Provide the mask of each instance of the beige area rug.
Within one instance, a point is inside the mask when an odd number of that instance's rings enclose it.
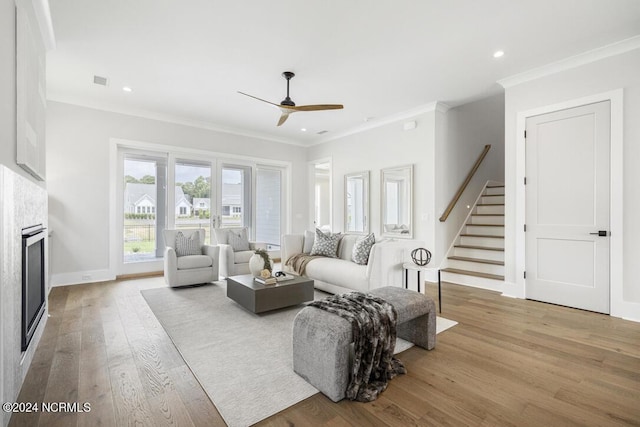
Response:
[[[186,362],[229,426],[249,426],[309,397],[319,391],[293,372],[291,331],[294,318],[303,305],[257,315],[249,312],[226,297],[226,282],[216,282],[215,284],[188,288],[160,288],[141,291],[149,306],[172,340]],[[438,316],[437,323],[438,333],[458,323]],[[403,351],[413,345],[400,339],[396,346],[396,353]],[[316,292],[316,299],[324,298],[327,294]]]

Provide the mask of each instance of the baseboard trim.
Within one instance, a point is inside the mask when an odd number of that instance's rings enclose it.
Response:
[[[108,268],[103,270],[95,270],[53,274],[51,275],[50,280],[51,287],[65,286],[72,285],[91,283],[109,281],[115,280],[115,276]]]
[[[155,271],[155,272],[133,273],[131,274],[117,275],[115,279],[118,280],[131,280],[135,279],[146,278],[162,276],[164,275],[164,271]]]

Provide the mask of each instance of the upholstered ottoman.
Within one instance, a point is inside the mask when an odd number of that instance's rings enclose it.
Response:
[[[350,380],[352,332],[350,323],[346,319],[314,307],[304,307],[294,319],[293,332],[293,367],[295,372],[336,403],[345,397],[345,391]],[[396,287],[385,287],[371,290],[371,294],[382,298],[394,306],[397,313],[397,336],[428,350],[435,348],[436,334],[436,317],[435,304],[430,297],[414,291]]]

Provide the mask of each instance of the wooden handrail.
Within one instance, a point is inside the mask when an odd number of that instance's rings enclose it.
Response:
[[[491,148],[491,144],[487,144],[475,163],[473,167],[470,171],[465,180],[461,185],[446,209],[442,215],[439,219],[440,222],[444,222],[448,217],[456,204],[462,195],[472,178],[475,173]]]

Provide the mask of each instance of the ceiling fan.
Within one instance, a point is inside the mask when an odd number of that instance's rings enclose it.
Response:
[[[287,96],[280,104],[276,104],[243,92],[237,92],[244,95],[266,103],[276,107],[281,111],[281,116],[276,126],[281,126],[288,118],[290,114],[301,111],[314,111],[327,110],[342,109],[344,105],[338,104],[325,104],[309,105],[297,106],[291,99],[289,95],[289,81],[296,75],[292,72],[286,71],[281,74],[287,81]]]

